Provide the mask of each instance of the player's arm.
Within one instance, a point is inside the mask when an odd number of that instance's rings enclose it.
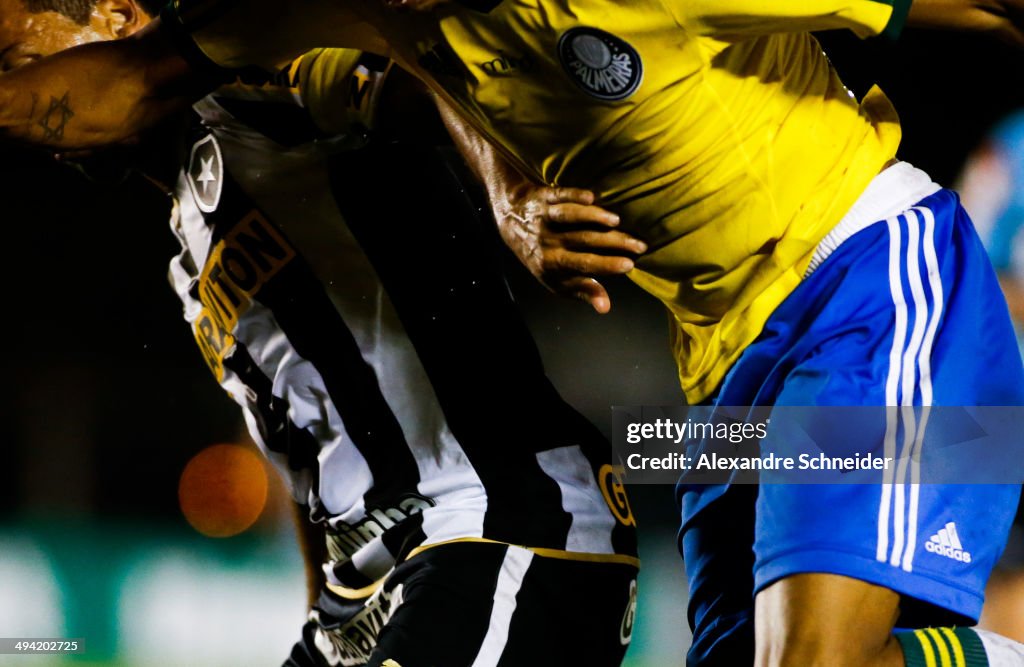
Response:
[[[272,70],[312,49],[323,48],[345,48],[390,57],[390,49],[378,32],[355,11],[357,3],[339,2],[335,0],[309,0],[285,2],[281,0],[178,0],[173,8],[161,13],[162,20],[174,19],[175,31],[182,35],[182,49],[195,48],[214,65],[229,69],[254,66]]]
[[[167,116],[185,108],[196,98],[208,91],[161,29],[158,21],[130,37],[114,41],[81,45],[0,75],[0,138],[64,150],[102,146],[129,140]]]
[[[338,3],[317,0],[301,3],[281,3],[274,0],[250,0],[246,2],[203,2],[180,0],[139,33],[121,40],[78,46],[0,75],[0,137],[61,150],[99,147],[129,140],[175,112],[180,111],[228,78],[227,70],[250,65],[272,67],[319,46],[347,46],[386,54],[387,47],[375,32]]]
[[[972,31],[989,33],[1015,44],[1024,45],[1024,0],[775,0],[771,2],[760,0],[662,0],[664,5],[672,11],[681,27],[694,33],[726,39],[736,39],[772,33],[848,29],[863,37],[885,34],[891,37],[897,36],[904,25]]]
[[[913,0],[907,24],[915,27],[949,29],[988,33],[1015,45],[1024,47],[1024,0]]]
[[[615,229],[619,223],[618,216],[594,205],[595,198],[592,192],[580,189],[537,185],[524,176],[470,125],[443,101],[437,100],[442,117],[456,145],[486,189],[501,236],[517,257],[540,282],[558,294],[578,298],[588,303],[599,313],[607,313],[611,305],[606,289],[595,277],[628,273],[634,267],[633,258],[647,249],[643,242]]]
[[[691,33],[727,40],[736,40],[776,33],[806,32],[836,29],[848,29],[863,37],[885,34],[895,37],[905,23],[911,0],[662,0],[662,4],[672,13],[680,27]]]

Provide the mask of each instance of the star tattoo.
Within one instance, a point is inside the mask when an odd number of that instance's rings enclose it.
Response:
[[[69,105],[69,92],[65,92],[61,98],[51,97],[50,105],[37,123],[44,131],[43,140],[63,140],[65,127],[74,114]]]

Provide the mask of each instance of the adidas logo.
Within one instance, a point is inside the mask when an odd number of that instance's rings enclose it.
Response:
[[[957,533],[956,527],[954,522],[949,522],[925,543],[925,550],[929,552],[949,558],[960,562],[967,563],[971,563],[971,554],[964,549]]]

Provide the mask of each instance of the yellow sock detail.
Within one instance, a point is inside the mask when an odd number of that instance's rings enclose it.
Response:
[[[924,654],[925,662],[926,667],[937,667],[936,658],[935,653],[929,640],[927,634],[924,630],[918,630],[913,633],[920,643]]]
[[[926,631],[929,637],[933,640],[938,653],[940,667],[953,667],[950,651],[945,640],[938,630],[934,628],[928,628]]]
[[[945,627],[940,630],[951,646],[953,653],[955,667],[967,667],[966,659],[960,639],[950,628]]]

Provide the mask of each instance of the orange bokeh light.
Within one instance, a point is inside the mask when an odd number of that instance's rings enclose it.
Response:
[[[198,532],[209,537],[230,537],[243,532],[254,524],[265,507],[268,490],[268,479],[263,459],[249,448],[230,444],[217,444],[206,448],[193,457],[184,468],[179,483],[179,503],[185,518]]]

